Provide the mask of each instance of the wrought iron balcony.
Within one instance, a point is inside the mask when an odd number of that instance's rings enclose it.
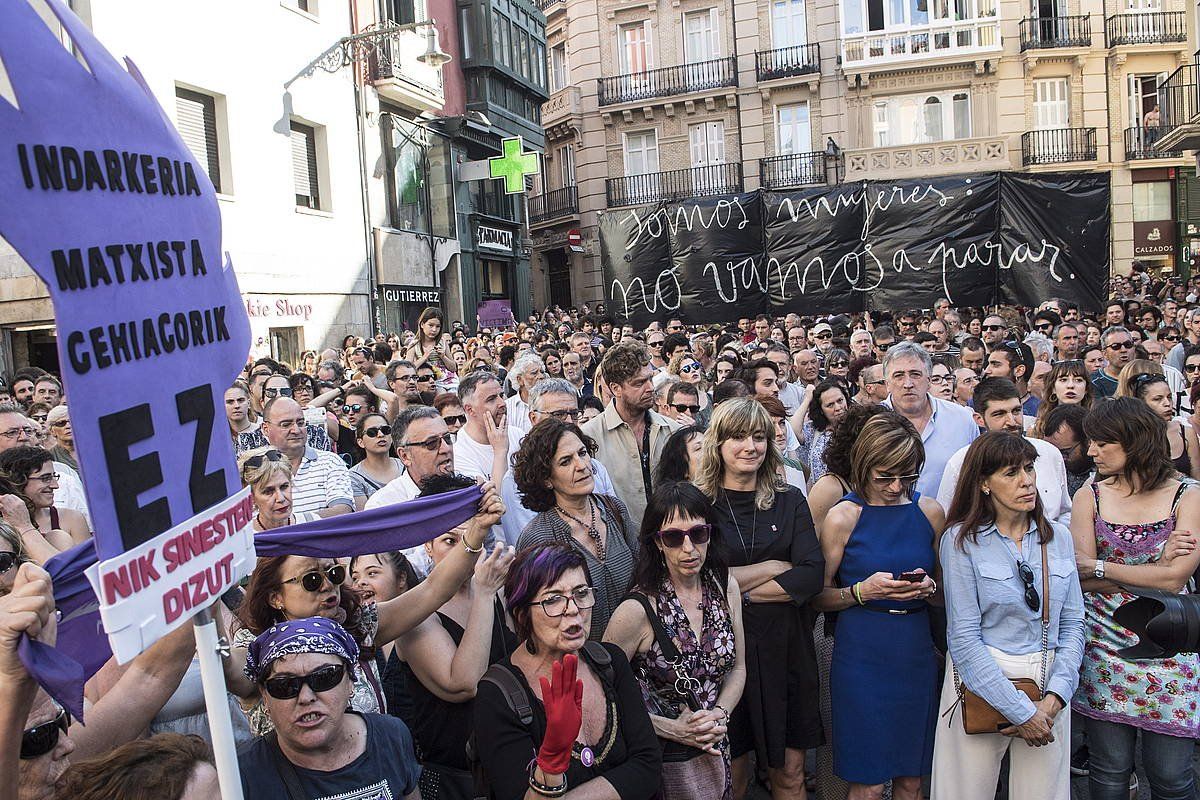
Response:
[[[809,185],[818,185],[827,183],[826,156],[825,151],[814,151],[760,159],[760,173],[762,186],[767,189],[778,189]]]
[[[795,77],[807,74],[820,74],[820,49],[818,43],[785,47],[767,51],[756,51],[755,56],[757,77],[758,81]]]
[[[404,107],[431,111],[440,110],[444,104],[441,70],[419,61],[418,57],[423,54],[427,46],[426,37],[420,32],[393,26],[392,30],[380,28],[380,38],[372,53],[369,63],[369,77],[381,96]]]
[[[634,175],[608,179],[606,183],[607,206],[611,207],[647,204],[662,201],[675,201],[698,197],[717,196],[740,192],[742,188],[742,172],[740,163],[725,163],[663,172]]]
[[[1170,129],[1161,125],[1157,126],[1126,128],[1124,132],[1125,151],[1127,160],[1180,157],[1183,150],[1161,151],[1155,145]]]
[[[1080,16],[1038,17],[1022,19],[1020,23],[1020,51],[1036,49],[1061,48],[1077,48],[1090,47],[1092,42],[1090,26],[1090,15]]]
[[[662,68],[636,73],[599,78],[599,105],[631,102],[696,92],[717,88],[737,85],[737,72],[735,58],[729,57],[712,60]]]
[[[1186,12],[1180,11],[1172,12],[1130,11],[1108,17],[1106,21],[1106,38],[1108,47],[1166,43],[1181,43],[1187,41]]]
[[[1024,166],[1085,161],[1093,161],[1097,159],[1097,144],[1096,127],[1027,131],[1022,136],[1022,162]]]
[[[537,8],[547,15],[549,9],[560,4],[565,4],[565,0],[537,0]]]
[[[843,67],[851,69],[882,64],[900,64],[935,59],[967,57],[1001,50],[1000,23],[995,16],[957,21],[937,20],[928,24],[909,26],[892,30],[849,33],[843,35]]]
[[[541,195],[531,196],[528,201],[529,221],[534,224],[572,215],[578,213],[578,198],[577,187],[573,185],[547,192]]]
[[[1200,122],[1197,118],[1200,103],[1200,54],[1192,63],[1179,66],[1159,87],[1161,124],[1166,130],[1163,136],[1155,142],[1155,149],[1195,149],[1200,146]]]

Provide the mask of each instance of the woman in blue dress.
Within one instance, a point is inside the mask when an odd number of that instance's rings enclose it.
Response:
[[[880,799],[885,784],[891,780],[894,800],[920,800],[922,776],[931,770],[937,702],[937,665],[927,611],[929,599],[936,593],[936,545],[944,526],[944,512],[936,501],[913,491],[924,462],[924,447],[912,424],[892,411],[870,418],[851,450],[850,493],[826,515],[821,541],[825,562],[825,588],[813,604],[821,611],[838,613],[830,678],[834,773],[850,783],[849,800]]]

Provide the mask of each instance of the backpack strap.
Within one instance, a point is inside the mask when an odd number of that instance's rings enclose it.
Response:
[[[532,706],[527,692],[515,675],[507,668],[501,664],[497,663],[490,666],[481,679],[494,685],[500,690],[510,708],[518,717],[522,726],[529,726],[533,720]]]
[[[593,667],[597,668],[602,680],[610,687],[615,686],[615,671],[613,667],[611,654],[600,642],[589,640],[584,643],[582,651]]]
[[[286,758],[278,744],[277,732],[273,729],[265,737],[266,745],[278,774],[285,786],[289,800],[307,800],[307,795],[302,786],[298,775],[293,764]]]

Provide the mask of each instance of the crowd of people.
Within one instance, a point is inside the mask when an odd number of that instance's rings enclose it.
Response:
[[[1086,775],[1092,800],[1127,798],[1139,764],[1156,800],[1195,798],[1192,758],[1200,723],[1197,655],[1137,659],[1121,654],[1138,640],[1114,615],[1141,590],[1191,591],[1199,564],[1200,305],[1190,287],[1137,273],[1114,281],[1115,298],[1098,312],[1053,299],[1036,308],[955,308],[943,298],[927,311],[748,318],[720,326],[669,314],[641,329],[615,321],[603,308],[551,309],[506,331],[471,331],[426,308],[414,333],[345,338],[340,349],[304,352],[295,365],[257,357],[223,395],[229,432],[259,532],[480,486],[482,499],[471,520],[414,548],[343,558],[261,557],[246,583],[212,608],[232,646],[223,663],[246,797],[741,800],[757,791],[775,798],[991,800],[1000,784],[1019,800],[1069,800],[1071,775]],[[50,374],[24,369],[6,384],[0,420],[0,800],[205,798],[219,795],[191,628],[176,630],[126,665],[107,664],[88,681],[86,725],[78,725],[30,679],[16,653],[22,633],[53,642],[56,619],[46,560],[92,535],[62,385]]]

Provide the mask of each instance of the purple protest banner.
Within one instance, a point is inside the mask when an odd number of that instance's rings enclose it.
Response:
[[[479,327],[498,328],[511,327],[515,326],[515,319],[513,315],[511,300],[505,299],[484,300],[477,306],[477,318]]]
[[[253,568],[253,540],[223,413],[223,393],[244,363],[249,343],[249,326],[232,269],[223,256],[220,215],[214,189],[131,61],[125,70],[59,0],[47,0],[80,58],[68,50],[25,0],[0,0],[0,52],[17,104],[0,98],[0,233],[48,286],[55,311],[58,347],[100,564],[89,576],[101,601],[101,615],[118,659],[124,662],[179,625]]]

